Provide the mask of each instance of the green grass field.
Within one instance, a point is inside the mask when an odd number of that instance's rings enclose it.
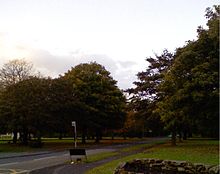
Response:
[[[60,140],[56,138],[45,138],[47,139],[42,139],[42,141],[44,144],[43,148],[34,148],[27,146],[25,146],[21,144],[18,142],[17,144],[13,144],[11,139],[0,139],[0,153],[3,152],[7,153],[8,152],[32,152],[42,150],[48,150],[59,149],[59,148],[63,149],[65,148],[69,148],[74,145],[73,140],[71,139],[64,139]]]
[[[66,149],[73,148],[74,146],[74,142],[73,138],[64,138],[60,140],[61,139],[55,138],[42,138],[42,141],[44,144],[42,148],[30,148],[32,147],[22,145],[18,143],[16,144],[12,144],[12,140],[9,138],[7,139],[0,139],[0,153],[3,152],[26,152],[44,150],[51,150]],[[141,141],[143,139],[135,138],[129,138],[125,140],[122,138],[118,137],[113,140],[109,137],[104,137],[100,142],[99,144],[95,143],[95,140],[88,140],[87,139],[86,144],[82,144],[80,139],[78,139],[77,144],[78,148],[79,147],[85,148],[98,145],[100,146],[101,145],[105,146],[106,145],[118,144],[122,143],[131,142]],[[10,140],[10,144],[9,142]]]
[[[179,144],[175,147],[169,145],[171,144],[165,144],[154,147],[146,150],[141,153],[129,156],[116,160],[95,168],[87,172],[87,174],[112,174],[115,168],[121,163],[132,160],[136,158],[140,159],[143,158],[151,158],[164,159],[175,160],[186,161],[194,163],[215,164],[219,164],[219,142],[218,140],[196,139],[191,139],[193,140],[188,140],[183,143],[177,143]]]
[[[87,163],[89,163],[99,161],[106,158],[118,155],[118,152],[103,152],[105,153],[100,153],[92,155],[90,155],[88,156],[88,160],[84,161]]]

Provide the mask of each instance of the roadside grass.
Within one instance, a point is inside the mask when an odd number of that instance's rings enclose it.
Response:
[[[219,142],[220,141],[216,140],[191,139],[193,140],[188,140],[178,144],[176,147],[170,146],[170,144],[165,144],[154,147],[137,154],[128,156],[117,160],[112,161],[101,166],[95,168],[87,172],[87,174],[112,174],[115,168],[121,163],[135,159],[148,158],[155,158],[160,159],[175,160],[186,161],[194,163],[201,163],[215,165],[215,164],[219,164]]]
[[[92,154],[87,156],[87,161],[84,157],[83,162],[86,163],[90,163],[103,160],[107,158],[114,157],[112,156],[117,156],[121,155],[121,154],[126,152],[137,151],[143,149],[149,148],[154,146],[156,145],[163,144],[167,141],[165,140],[161,141],[158,141],[147,144],[142,144],[132,145],[131,147],[121,148],[121,149],[117,151],[107,152],[101,152],[96,154]],[[66,162],[69,163],[69,161]]]
[[[74,146],[73,141],[74,140],[68,139],[63,139],[61,140],[53,138],[42,138],[42,143],[44,144],[42,148],[35,148],[28,146],[22,145],[18,140],[18,143],[14,144],[12,143],[12,139],[0,139],[0,153],[5,152],[3,153],[14,152],[31,152],[49,150],[57,149],[61,149],[70,148]]]
[[[61,139],[55,138],[42,138],[43,146],[42,148],[30,148],[32,147],[22,145],[18,143],[16,144],[12,144],[12,139],[9,138],[5,139],[0,138],[0,153],[5,152],[5,153],[10,152],[23,152],[51,150],[60,150],[72,148],[74,147],[74,142],[73,138],[69,137],[71,138],[65,138]],[[94,146],[105,146],[109,145],[126,143],[131,142],[141,141],[144,139],[134,138],[130,138],[124,139],[120,137],[114,137],[116,138],[112,140],[111,137],[103,137],[103,139],[99,142],[101,143],[95,143],[95,140],[86,140],[86,144],[82,144],[80,139],[77,140],[77,146],[81,148],[86,148]]]
[[[163,144],[167,141],[155,141],[157,142],[153,142],[148,144],[140,144],[132,146],[125,148],[123,148],[119,151],[122,152],[127,152],[139,150],[145,148],[150,148],[156,145]]]
[[[37,150],[35,147],[35,149],[28,146],[26,146],[15,144],[17,145],[13,144],[1,143],[0,146],[0,153],[3,153],[14,152],[12,153],[17,152],[33,152]]]
[[[0,140],[0,145],[3,144],[8,144],[9,141],[5,140]]]
[[[103,152],[101,153],[90,155],[87,157],[89,159],[85,160],[86,163],[90,163],[102,160],[110,157],[115,156],[119,154],[118,152]]]
[[[170,146],[169,144],[163,145],[160,147],[156,147],[147,151],[146,151],[142,154],[140,154],[140,157],[145,158],[143,157],[151,158],[151,157],[155,158],[173,160],[188,161],[194,163],[214,164],[218,164],[219,162],[219,142],[215,140],[190,140],[188,141],[183,143],[179,143],[178,146],[174,147]]]

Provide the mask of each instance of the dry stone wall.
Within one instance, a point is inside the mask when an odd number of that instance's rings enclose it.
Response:
[[[117,167],[114,173],[115,174],[219,174],[219,170],[220,166],[218,165],[210,165],[198,164],[194,164],[184,161],[173,161],[169,160],[151,159],[135,159],[135,160],[128,162],[124,163]]]

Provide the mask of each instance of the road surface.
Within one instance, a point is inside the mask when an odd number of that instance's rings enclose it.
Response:
[[[60,174],[64,174],[65,172],[70,173],[79,173],[78,171],[82,169],[83,169],[81,173],[87,169],[85,168],[89,168],[93,167],[89,163],[85,164],[79,164],[71,165],[70,162],[70,157],[69,152],[70,151],[66,150],[65,151],[53,152],[42,152],[35,154],[24,155],[8,157],[2,157],[2,159],[0,155],[0,174],[34,174],[41,173],[48,174],[46,173]],[[135,144],[140,144],[149,143],[163,140],[160,138],[155,138],[147,140],[138,142],[135,142],[124,144],[107,146],[101,147],[94,149],[87,149],[86,152],[88,156],[90,155],[99,153],[104,152],[111,152],[119,150],[119,149],[131,146]],[[96,162],[95,166],[100,165],[106,161],[104,160]],[[113,161],[115,157],[112,157]],[[110,159],[108,161],[112,159],[110,157]],[[71,170],[71,172],[67,171]]]

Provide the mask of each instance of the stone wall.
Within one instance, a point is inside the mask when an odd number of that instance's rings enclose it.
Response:
[[[149,159],[136,159],[132,161],[124,163],[117,167],[114,173],[115,174],[219,174],[219,170],[220,166],[216,165],[215,165],[193,164],[185,161],[173,161],[169,160]]]

